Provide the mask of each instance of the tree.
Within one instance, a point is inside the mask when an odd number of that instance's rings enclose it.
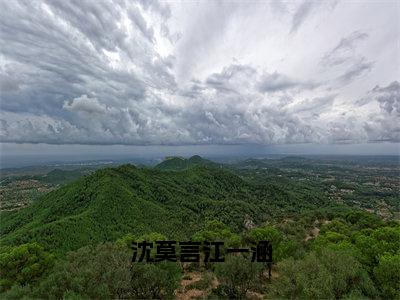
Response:
[[[143,241],[155,243],[153,242],[158,241],[166,241],[168,240],[166,236],[160,233],[156,232],[149,232],[151,233],[144,234],[138,237],[130,233],[117,240],[116,243],[117,245],[124,246],[128,247],[130,249],[132,245],[132,242],[143,242]]]
[[[86,298],[106,299],[113,298],[121,298],[128,297],[131,291],[130,282],[130,266],[131,254],[129,250],[111,243],[105,243],[95,247],[89,246],[81,248],[76,251],[68,253],[65,259],[57,262],[51,274],[43,280],[34,292],[36,297],[41,298],[52,298],[61,299],[67,296],[76,295]]]
[[[212,220],[207,222],[202,230],[198,232],[193,235],[193,240],[196,241],[211,241],[209,242],[216,241],[220,241],[224,242],[228,246],[239,246],[241,242],[240,236],[232,232],[227,225],[220,221],[216,220]]]
[[[32,299],[32,291],[29,285],[25,285],[23,286],[16,284],[15,283],[12,287],[3,293],[0,294],[0,298],[4,300],[27,300]]]
[[[280,275],[272,285],[271,292],[272,296],[287,298],[304,298],[319,299],[342,298],[348,295],[355,295],[371,297],[376,297],[376,291],[370,278],[359,262],[351,255],[343,251],[336,251],[329,249],[323,249],[318,252],[311,252],[302,260],[287,259],[278,264],[278,271]]]
[[[290,258],[278,263],[278,271],[280,275],[272,284],[270,293],[273,298],[286,298],[325,299],[330,299],[334,297],[333,290],[333,277],[324,265],[319,260],[316,253],[312,252],[302,260],[296,260]]]
[[[322,234],[312,241],[311,246],[312,249],[317,250],[328,248],[337,249],[342,247],[345,246],[350,248],[351,243],[349,237],[343,234],[335,232],[329,231],[327,231]]]
[[[286,254],[290,249],[290,243],[285,243],[284,247],[281,247],[284,239],[282,234],[279,230],[272,226],[262,226],[264,227],[259,227],[252,229],[246,234],[245,239],[248,242],[256,244],[261,241],[268,241],[272,244],[273,254],[273,258],[274,262],[280,261]]]
[[[135,263],[132,268],[130,287],[131,289],[131,297],[135,299],[145,299],[173,298],[173,294],[178,285],[181,275],[180,269],[176,263],[168,262],[162,262],[157,264],[145,263]]]
[[[70,297],[75,298],[107,299],[138,298],[160,298],[171,297],[181,275],[180,269],[176,263],[164,262],[155,264],[147,263],[135,263],[131,265],[131,260],[132,252],[126,247],[110,243],[101,244],[96,247],[84,247],[76,251],[69,253],[64,261],[59,261],[55,266],[53,271],[46,279],[42,281],[38,288],[34,291],[35,297],[42,298],[54,298],[58,299]]]
[[[373,272],[377,282],[383,298],[390,299],[400,299],[400,254],[398,253],[393,255],[389,254],[385,254],[379,257],[379,264],[374,268]]]
[[[329,231],[332,232],[334,232],[345,235],[349,235],[350,231],[350,229],[348,225],[341,220],[339,219],[333,219],[332,221],[326,224],[321,227],[320,234],[323,234]]]
[[[347,214],[345,218],[345,219],[358,229],[367,228],[376,228],[383,225],[383,221],[377,216],[373,214],[363,211],[352,211],[348,213]]]
[[[395,227],[381,227],[374,230],[372,229],[363,230],[354,234],[353,239],[356,246],[362,253],[361,261],[365,264],[372,268],[378,263],[378,257],[386,253],[389,254],[395,254],[400,247],[400,226]]]
[[[14,284],[24,285],[36,282],[41,277],[53,266],[54,260],[54,256],[43,249],[43,247],[36,243],[30,243],[10,248],[8,251],[0,254],[0,287],[1,291],[7,290]]]
[[[261,270],[261,265],[256,263],[251,262],[249,259],[244,257],[240,255],[231,255],[226,258],[225,262],[220,264],[216,265],[215,270],[216,275],[220,283],[219,293],[222,294],[218,296],[226,296],[235,298],[239,298],[244,297],[249,289],[254,286],[260,274]]]
[[[319,261],[323,264],[332,276],[332,289],[336,298],[343,298],[344,296],[352,293],[372,297],[376,297],[376,290],[371,279],[369,277],[367,272],[356,258],[352,256],[351,251],[347,251],[347,249],[334,250],[327,248],[318,252]]]

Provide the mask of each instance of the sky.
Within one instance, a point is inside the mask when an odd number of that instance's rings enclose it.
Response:
[[[339,149],[343,145],[354,152],[398,153],[400,138],[400,1],[194,1],[58,0],[0,0],[0,138],[2,155],[47,153],[62,153],[70,151],[112,151],[126,147],[140,151],[153,148],[178,149],[197,146],[201,149],[256,149],[287,147],[294,145],[307,145],[305,152],[317,149]]]

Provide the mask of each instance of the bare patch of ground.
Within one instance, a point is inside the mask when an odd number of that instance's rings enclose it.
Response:
[[[320,229],[318,227],[314,227],[308,234],[307,233],[304,239],[304,241],[307,241],[311,239],[315,238],[319,235]]]
[[[191,289],[187,289],[187,286],[200,280],[201,280],[202,276],[201,273],[197,272],[188,272],[190,273],[186,273],[180,283],[180,288],[178,288],[175,292],[175,298],[181,300],[185,300],[203,298],[207,296],[208,295],[208,291],[203,290]]]
[[[264,295],[260,293],[256,292],[249,291],[248,293],[247,291],[246,298],[251,299],[264,299]]]

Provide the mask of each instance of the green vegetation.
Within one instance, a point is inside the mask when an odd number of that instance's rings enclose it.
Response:
[[[164,263],[156,264],[136,264],[130,267],[131,252],[126,248],[108,242],[94,247],[83,247],[77,251],[68,253],[65,259],[58,261],[48,276],[42,276],[41,281],[37,284],[33,281],[29,281],[30,286],[25,285],[21,282],[16,282],[12,289],[3,294],[4,298],[19,298],[23,296],[45,299],[80,298],[101,299],[142,298],[171,298],[181,275],[180,270],[176,264]]]
[[[0,254],[0,274],[1,278],[0,283],[0,292],[9,289],[14,284],[25,285],[29,283],[33,283],[44,274],[45,274],[48,269],[52,267],[54,259],[54,256],[44,251],[42,247],[36,243],[29,244],[25,244],[14,247],[7,247],[3,248]]]
[[[52,183],[65,182],[61,186],[41,196],[26,208],[1,212],[0,265],[0,298],[5,299],[168,299],[191,290],[201,290],[199,297],[222,298],[250,298],[256,296],[289,299],[358,299],[363,298],[400,299],[400,225],[395,217],[398,212],[399,197],[388,186],[394,182],[389,166],[385,165],[384,172],[376,166],[376,173],[388,177],[387,194],[376,193],[385,183],[379,183],[373,193],[354,204],[351,193],[338,191],[350,189],[358,190],[371,174],[370,165],[364,172],[363,165],[323,163],[311,163],[306,159],[293,158],[274,161],[249,160],[226,167],[195,157],[185,160],[174,158],[168,159],[155,168],[140,168],[129,165],[98,170],[67,184],[70,177],[58,171],[52,173]],[[222,241],[229,247],[249,248],[259,241],[267,240],[272,243],[274,260],[271,279],[265,264],[253,263],[247,254],[227,254],[224,263],[206,264],[171,262],[149,263],[132,263],[131,242],[144,240],[151,242],[163,240]],[[342,171],[348,168],[364,175],[355,183],[353,175]],[[381,214],[383,201],[390,214]],[[189,284],[184,288],[180,288],[181,280],[188,280]],[[332,181],[323,181],[333,175],[335,188],[331,189]],[[333,196],[341,194],[341,202]]]
[[[167,157],[162,163],[158,164],[155,168],[163,170],[182,170],[190,168],[197,166],[203,166],[216,167],[220,166],[220,165],[209,160],[201,158],[200,156],[196,155],[187,159],[180,157]]]
[[[193,241],[197,241],[201,242],[208,241],[212,242],[219,241],[223,241],[226,245],[234,247],[240,246],[241,240],[240,235],[233,233],[227,225],[220,221],[212,220],[213,221],[208,221],[205,225],[203,229],[196,233],[192,236]]]
[[[393,298],[399,297],[400,283],[400,253],[394,254],[384,254],[379,257],[379,261],[378,265],[374,269],[374,276],[382,293],[383,297],[388,299]]]
[[[19,211],[3,212],[1,216],[1,244],[18,244],[36,241],[45,247],[61,254],[67,251],[76,250],[85,245],[93,245],[105,241],[114,241],[126,234],[134,232],[139,235],[155,231],[177,239],[187,239],[204,224],[206,220],[220,220],[229,226],[233,231],[240,232],[247,214],[256,224],[269,218],[275,213],[293,209],[294,203],[301,203],[302,208],[315,207],[314,203],[305,203],[295,195],[289,194],[271,184],[264,186],[253,185],[228,171],[222,169],[200,166],[177,172],[137,168],[128,164],[120,167],[100,170],[91,175],[83,177],[72,183],[47,194],[27,208]]]
[[[261,272],[261,268],[260,264],[254,263],[248,259],[240,255],[238,256],[232,256],[228,257],[226,261],[222,264],[216,265],[215,272],[220,284],[218,288],[214,292],[219,296],[233,298],[243,298],[250,289],[255,287],[259,279],[259,276]]]

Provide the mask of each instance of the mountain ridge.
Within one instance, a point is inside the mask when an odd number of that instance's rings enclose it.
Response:
[[[194,155],[187,159],[179,156],[171,157],[166,158],[164,161],[155,166],[155,168],[165,170],[182,170],[196,166],[203,166],[220,167],[221,165],[207,159],[205,159],[198,155]]]
[[[273,198],[289,198],[285,192],[272,187],[266,192],[251,185],[229,171],[208,166],[196,166],[178,171],[167,171],[158,169],[140,168],[130,165],[123,165],[116,168],[101,169],[47,194],[28,207],[18,211],[2,213],[0,245],[20,244],[36,240],[48,248],[53,247],[60,253],[77,249],[83,246],[116,239],[127,233],[141,234],[156,231],[172,238],[190,238],[191,233],[199,229],[206,220],[217,219],[223,221],[236,231],[241,231],[245,215],[249,215],[258,224],[270,214],[269,203]]]

